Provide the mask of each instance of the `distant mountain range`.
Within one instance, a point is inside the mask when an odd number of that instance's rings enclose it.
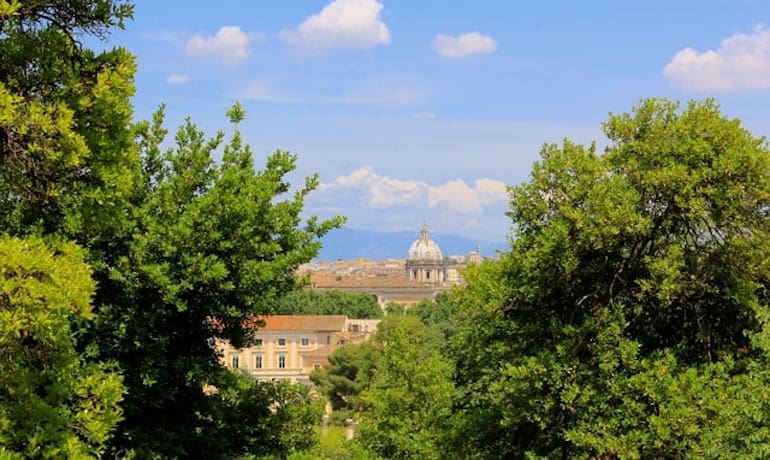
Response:
[[[345,260],[365,258],[372,260],[379,260],[391,258],[404,259],[410,246],[419,236],[418,232],[413,231],[393,232],[379,232],[368,230],[342,228],[331,232],[322,239],[323,246],[316,260],[324,261]],[[498,251],[507,251],[510,245],[505,241],[492,242],[476,240],[456,235],[447,235],[431,233],[431,237],[439,246],[444,256],[457,255],[465,255],[479,246],[482,256],[491,257]]]

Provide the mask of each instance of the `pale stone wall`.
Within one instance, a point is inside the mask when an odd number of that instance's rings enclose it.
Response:
[[[234,367],[233,357],[238,356],[238,368],[243,370],[258,378],[266,380],[276,379],[296,381],[306,381],[313,370],[314,364],[325,365],[326,361],[304,362],[303,353],[311,352],[328,345],[337,345],[342,333],[320,333],[299,331],[295,332],[283,331],[260,331],[256,336],[257,341],[262,340],[261,346],[256,345],[242,349],[236,349],[226,342],[220,342],[220,348],[224,364],[229,367]],[[257,357],[261,357],[261,368],[257,368],[258,361]],[[280,364],[283,356],[283,368]],[[308,345],[303,345],[304,338]]]
[[[261,380],[289,380],[293,382],[309,383],[309,376],[315,368],[328,364],[328,355],[343,343],[359,343],[369,338],[376,330],[379,320],[364,320],[346,319],[344,331],[307,331],[261,330],[255,334],[255,344],[248,348],[236,349],[225,341],[218,341],[217,350],[224,365],[231,368],[236,367]],[[283,357],[283,367],[280,365]],[[261,363],[261,367],[256,366]]]

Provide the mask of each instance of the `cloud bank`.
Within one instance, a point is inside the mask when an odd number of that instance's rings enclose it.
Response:
[[[502,240],[510,223],[504,214],[509,200],[506,184],[497,180],[485,178],[477,180],[470,184],[462,180],[451,180],[435,186],[422,181],[396,179],[378,174],[369,167],[363,167],[321,185],[309,198],[308,206],[313,212],[324,211],[347,215],[352,226],[390,231],[415,229],[425,220],[438,232],[460,234]]]
[[[172,85],[179,85],[188,83],[190,81],[190,77],[186,75],[182,74],[170,74],[165,77],[165,83]]]
[[[352,105],[364,105],[398,107],[411,106],[418,103],[425,97],[426,93],[417,82],[401,78],[378,77],[374,79],[368,79],[354,84],[352,88],[331,88],[321,92],[312,93],[292,91],[286,91],[275,86],[271,80],[263,78],[255,79],[250,82],[241,90],[235,93],[236,98],[249,100],[296,104]]]
[[[198,34],[193,35],[187,42],[185,48],[186,53],[192,56],[209,57],[218,59],[228,64],[234,64],[245,60],[248,56],[248,45],[250,41],[249,35],[236,26],[222,26],[214,36]]]
[[[436,114],[434,112],[428,111],[420,111],[420,112],[413,113],[412,118],[420,120],[427,120],[436,118]]]
[[[680,50],[663,69],[663,76],[675,86],[688,91],[722,93],[770,89],[770,31],[759,27],[751,33],[738,33],[724,39],[717,50],[709,50],[701,53],[689,47]]]
[[[391,40],[390,32],[380,16],[383,5],[377,0],[333,0],[318,13],[309,17],[294,29],[283,31],[281,35],[285,41],[307,51],[314,52],[320,52],[336,49],[366,49],[379,45],[389,44]]]
[[[441,56],[454,59],[459,59],[481,54],[489,54],[495,51],[497,47],[497,43],[492,37],[475,32],[471,32],[456,36],[452,36],[441,34],[437,34],[433,41],[433,49]]]

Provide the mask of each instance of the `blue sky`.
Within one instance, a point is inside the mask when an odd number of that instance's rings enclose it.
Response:
[[[261,163],[265,154],[281,148],[299,155],[298,176],[319,172],[323,186],[308,200],[308,212],[324,216],[336,213],[347,215],[349,227],[388,231],[415,230],[425,221],[435,233],[453,233],[485,241],[504,239],[510,231],[505,186],[525,181],[543,143],[569,138],[579,142],[603,141],[600,126],[610,112],[626,112],[643,97],[666,97],[681,100],[714,96],[728,116],[740,118],[755,135],[767,135],[770,122],[770,35],[770,1],[523,2],[503,1],[365,0],[228,0],[220,2],[137,0],[134,21],[110,39],[138,55],[136,118],[146,118],[161,102],[166,104],[169,127],[177,126],[187,115],[208,132],[229,128],[223,112],[238,99],[249,113],[241,128]]]

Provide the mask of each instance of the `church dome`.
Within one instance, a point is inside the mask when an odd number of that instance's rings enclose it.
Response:
[[[407,257],[407,261],[412,262],[442,262],[443,259],[441,251],[437,243],[430,238],[428,228],[424,225],[420,232],[420,237],[412,243],[408,251]]]

